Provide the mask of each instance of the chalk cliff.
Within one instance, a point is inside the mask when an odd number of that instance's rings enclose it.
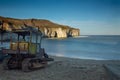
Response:
[[[40,29],[40,31],[44,34],[44,38],[45,37],[52,38],[50,37],[55,38],[63,38],[70,37],[79,36],[80,34],[80,30],[78,29],[67,26],[54,23],[48,20],[40,19],[18,19],[3,17],[0,16],[0,26],[3,26],[4,31],[5,30],[12,31],[12,29],[22,29],[30,26],[32,27],[36,27]]]

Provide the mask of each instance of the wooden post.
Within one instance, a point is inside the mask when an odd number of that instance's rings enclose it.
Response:
[[[1,44],[3,44],[3,32],[1,32]]]
[[[12,42],[12,32],[10,32],[10,49],[14,48],[13,47]]]
[[[32,32],[30,30],[30,45],[32,41]]]
[[[0,25],[1,23],[1,33],[0,31],[1,37],[1,44],[3,44],[3,30],[4,32],[3,27],[3,22],[1,21]]]
[[[32,32],[30,30],[30,35],[28,47],[28,54],[30,54],[30,50],[29,47],[31,46],[32,40]]]
[[[37,54],[38,50],[38,34],[36,34],[36,49],[37,47],[36,52]]]
[[[41,48],[42,36],[43,35],[39,34],[40,39],[39,42],[39,53],[41,49]],[[38,26],[38,32],[40,30]]]

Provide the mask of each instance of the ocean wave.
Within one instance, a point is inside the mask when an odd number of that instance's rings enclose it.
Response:
[[[85,38],[90,36],[84,36],[80,35],[82,36],[76,36],[73,38]]]

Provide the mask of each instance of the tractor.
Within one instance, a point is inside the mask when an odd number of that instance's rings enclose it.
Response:
[[[3,67],[5,70],[14,69],[20,69],[25,72],[28,72],[36,69],[43,68],[47,66],[49,61],[54,61],[54,59],[49,57],[45,51],[43,47],[42,49],[41,46],[42,34],[39,29],[37,29],[29,27],[30,28],[24,29],[13,29],[13,30],[9,32],[10,38],[10,44],[9,42],[10,46],[9,49],[7,49],[3,48],[2,51],[3,55],[4,54],[8,56],[3,60]]]

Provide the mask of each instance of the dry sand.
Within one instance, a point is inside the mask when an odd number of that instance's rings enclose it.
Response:
[[[104,61],[92,60],[76,59],[60,57],[55,57],[51,56],[56,60],[54,62],[50,63],[47,67],[37,70],[30,72],[23,72],[20,70],[3,70],[2,66],[2,62],[0,65],[0,80],[110,80],[108,75],[107,75],[106,71],[103,66],[103,64],[120,64],[120,61]]]

